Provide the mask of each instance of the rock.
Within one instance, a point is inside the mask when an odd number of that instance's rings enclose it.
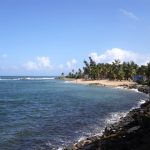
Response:
[[[136,89],[138,89],[138,91],[148,94],[149,90],[149,87],[147,86],[140,86]]]

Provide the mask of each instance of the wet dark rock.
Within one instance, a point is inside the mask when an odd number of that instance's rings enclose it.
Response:
[[[142,85],[144,86],[139,86],[137,87],[138,91],[148,94],[149,90],[149,87],[147,86]]]

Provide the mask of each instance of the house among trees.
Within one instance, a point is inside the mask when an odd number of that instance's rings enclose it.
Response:
[[[134,77],[132,78],[134,82],[142,81],[146,81],[147,80],[146,76],[142,75],[134,75],[136,76],[132,76]]]

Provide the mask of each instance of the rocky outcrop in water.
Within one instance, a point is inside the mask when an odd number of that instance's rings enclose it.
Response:
[[[147,102],[141,105],[140,108],[134,109],[129,112],[126,116],[126,117],[120,119],[120,121],[114,124],[110,125],[106,127],[102,136],[94,136],[81,141],[75,144],[71,145],[64,149],[65,150],[150,150],[150,101],[147,101]]]

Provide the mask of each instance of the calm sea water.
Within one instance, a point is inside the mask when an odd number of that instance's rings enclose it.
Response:
[[[116,120],[118,116],[118,112],[122,113],[127,111],[133,107],[137,106],[140,99],[145,99],[146,95],[132,91],[102,87],[80,85],[72,84],[68,82],[56,80],[51,77],[0,77],[0,150],[48,150],[54,148],[58,148],[64,145],[69,144],[80,139],[80,138],[88,136],[95,134],[100,133],[105,124],[109,122]]]

